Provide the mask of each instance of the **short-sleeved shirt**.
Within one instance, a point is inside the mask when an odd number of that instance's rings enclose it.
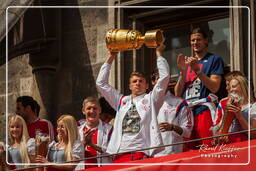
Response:
[[[183,98],[189,101],[193,101],[201,99],[206,97],[212,92],[208,89],[207,89],[205,85],[203,85],[201,81],[194,71],[193,71],[191,67],[189,66],[186,74],[185,83],[185,90],[183,94]],[[212,75],[220,75],[224,74],[223,67],[223,63],[222,58],[211,53],[207,53],[203,58],[199,60],[199,64],[202,72],[209,77]],[[206,106],[195,106],[193,110],[194,115],[198,114],[208,109]]]

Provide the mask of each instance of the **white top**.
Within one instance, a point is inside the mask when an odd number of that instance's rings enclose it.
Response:
[[[253,103],[250,110],[250,119],[252,120],[256,120],[256,103]]]
[[[56,146],[60,143],[54,141],[49,144],[47,157],[50,162],[60,163],[64,163],[64,152],[65,148],[63,147],[59,149],[56,149]],[[73,145],[72,152],[72,154],[71,154],[73,158],[80,159],[84,158],[84,147],[81,141],[80,140],[76,140]],[[79,170],[84,169],[83,162],[82,160],[81,162],[77,164],[76,168],[73,170]]]
[[[64,163],[65,162],[64,157],[64,152],[65,148],[63,147],[59,149],[56,149],[56,146],[60,143],[58,142],[52,141],[48,146],[47,160],[48,158],[49,162],[62,163]],[[84,147],[81,141],[80,140],[76,140],[73,145],[72,152],[72,157],[77,159],[81,159],[84,158]],[[34,138],[30,138],[27,145],[28,145],[28,151],[29,155],[35,155],[35,140]],[[73,170],[79,170],[84,169],[83,162],[83,161],[79,163],[78,163],[75,169]]]
[[[183,138],[189,138],[192,130],[194,121],[192,112],[185,100],[178,97],[173,96],[172,94],[168,92],[165,97],[165,101],[159,112],[158,117],[158,123],[167,122],[178,126],[182,128],[183,132],[182,135],[180,135],[174,131],[169,131],[161,132],[162,137],[163,139],[164,145],[166,145],[184,141]],[[183,144],[178,145],[165,147],[165,150],[158,153],[154,156],[162,156],[176,153],[181,152],[183,152],[183,147],[184,144]]]
[[[120,145],[119,152],[125,152],[129,151],[138,150],[144,148],[145,144],[144,139],[145,139],[145,135],[141,128],[141,123],[140,125],[141,119],[135,104],[138,103],[139,97],[135,97],[137,98],[133,98],[133,104],[129,110],[127,112],[122,122],[122,136]],[[146,130],[145,130],[145,131],[149,132]]]
[[[153,147],[158,146],[163,144],[160,131],[158,127],[157,120],[157,116],[158,112],[164,101],[165,92],[169,82],[169,66],[166,60],[162,57],[157,57],[157,65],[159,72],[160,77],[157,82],[152,91],[148,94],[143,94],[133,99],[141,119],[140,122],[140,130],[141,134],[138,138],[143,138],[144,143],[143,148]],[[124,96],[117,90],[112,87],[108,84],[108,81],[111,65],[106,63],[101,67],[96,83],[98,89],[101,94],[117,112],[114,124],[114,128],[107,150],[108,153],[113,154],[119,152],[123,135],[122,132],[122,123],[125,115],[132,105],[131,100],[131,96]],[[157,149],[144,152],[148,155],[151,155],[155,152],[163,149]],[[131,142],[126,149],[134,149],[133,146],[135,145],[131,140],[127,140]],[[122,150],[126,150],[123,147]]]

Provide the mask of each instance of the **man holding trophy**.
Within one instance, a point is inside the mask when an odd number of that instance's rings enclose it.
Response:
[[[165,47],[162,43],[156,42],[156,46],[159,45],[156,49],[157,65],[160,77],[151,92],[147,94],[146,92],[149,86],[148,81],[142,73],[136,72],[132,72],[129,79],[130,79],[129,87],[131,91],[131,94],[127,96],[122,95],[119,91],[109,85],[108,80],[111,65],[117,56],[118,47],[113,49],[109,48],[109,55],[106,61],[101,68],[96,83],[97,87],[100,93],[117,112],[114,124],[114,129],[106,152],[111,154],[122,153],[114,158],[114,163],[126,162],[146,158],[153,155],[163,149],[152,150],[136,152],[133,154],[127,152],[145,148],[158,146],[163,144],[157,121],[157,114],[164,101],[165,94],[169,81],[169,66],[166,60],[162,56],[162,52]],[[131,33],[130,40],[132,45],[136,37],[136,33]],[[109,45],[109,41],[111,41],[111,37],[107,37],[107,45]],[[155,39],[164,40],[160,37],[159,39],[159,31]],[[123,51],[125,46],[122,43],[121,49]],[[138,44],[135,43],[134,50]],[[140,40],[145,40],[145,38],[141,38]],[[127,34],[130,34],[128,31]]]

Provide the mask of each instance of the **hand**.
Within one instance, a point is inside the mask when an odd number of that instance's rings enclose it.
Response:
[[[164,122],[159,124],[159,128],[161,132],[170,131],[172,131],[174,126],[174,125],[167,122]]]
[[[118,53],[119,52],[114,52],[109,50],[108,52],[108,56],[111,58],[116,58]]]
[[[91,146],[93,144],[92,141],[92,137],[93,133],[89,128],[84,134],[84,144],[87,145]]]
[[[231,105],[227,105],[226,110],[227,108],[227,111],[235,113],[237,115],[239,113],[241,113],[241,107],[239,106],[233,105],[235,104],[229,104]]]
[[[187,61],[191,67],[192,70],[197,73],[197,72],[201,70],[198,62],[198,59],[194,57],[188,57]]]
[[[108,57],[106,61],[106,63],[111,64],[112,64],[113,60],[117,57],[118,52],[113,52],[109,50],[108,51]]]
[[[214,138],[212,144],[213,145],[217,145],[226,144],[230,141],[229,140],[228,136],[222,136],[224,137]]]
[[[35,159],[35,162],[38,163],[49,163],[49,162],[44,156],[38,155],[37,155]]]
[[[162,43],[156,48],[156,55],[157,57],[162,56],[162,53],[166,46]]]
[[[183,54],[178,54],[177,61],[177,65],[179,69],[183,72],[186,72],[188,67],[187,57],[186,55],[184,59]]]

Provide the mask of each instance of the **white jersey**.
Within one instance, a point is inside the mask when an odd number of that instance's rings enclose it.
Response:
[[[144,145],[143,147],[145,148],[158,146],[164,144],[162,143],[161,134],[157,122],[157,116],[158,112],[164,101],[165,92],[169,82],[169,66],[166,60],[162,57],[157,57],[157,65],[159,72],[160,77],[157,83],[149,94],[143,94],[133,99],[133,101],[140,116],[140,126],[139,137],[143,137]],[[113,154],[119,152],[122,139],[123,136],[122,131],[122,123],[126,113],[130,109],[132,105],[132,101],[131,96],[124,96],[118,91],[109,85],[108,81],[111,65],[105,63],[101,68],[97,80],[96,84],[98,89],[101,94],[117,112],[114,124],[114,128],[107,150],[108,153]],[[158,149],[144,152],[148,155],[152,155],[155,151],[160,151],[163,149]],[[129,144],[129,150],[134,145],[132,141]],[[122,149],[123,151],[126,149]]]
[[[165,97],[165,101],[159,112],[157,119],[159,124],[163,122],[168,122],[168,123],[176,125],[182,128],[183,132],[182,135],[180,135],[174,131],[169,131],[161,132],[161,133],[163,140],[164,145],[173,144],[173,143],[184,142],[183,138],[189,138],[193,127],[193,115],[191,110],[185,100],[175,96],[168,92]],[[158,153],[154,156],[162,156],[176,153],[181,152],[183,152],[183,147],[184,144],[183,144],[178,145],[165,147],[165,150]]]

